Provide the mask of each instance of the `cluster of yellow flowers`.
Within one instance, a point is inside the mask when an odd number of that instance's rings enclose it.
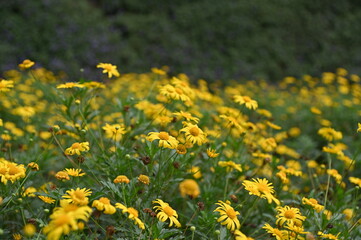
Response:
[[[360,115],[361,95],[360,78],[340,68],[334,73],[324,73],[320,79],[306,75],[299,79],[287,77],[277,85],[261,81],[251,81],[231,84],[221,89],[216,83],[210,84],[201,79],[194,85],[184,73],[169,77],[167,67],[142,74],[120,74],[114,64],[100,62],[97,66],[111,81],[60,82],[61,77],[41,68],[34,69],[35,62],[26,59],[17,70],[6,72],[0,82],[0,210],[13,211],[22,215],[1,217],[0,228],[21,218],[30,218],[20,231],[9,228],[14,238],[21,238],[20,232],[27,236],[45,234],[48,239],[60,239],[63,235],[92,234],[108,239],[115,238],[160,239],[177,235],[210,237],[212,230],[226,238],[241,240],[264,239],[340,239],[343,234],[358,230],[360,219],[355,207],[360,203],[356,192],[361,185],[357,164],[359,157],[356,151],[359,143],[357,132],[361,132]],[[331,232],[325,226],[339,218],[342,213],[345,218]],[[331,203],[340,199],[344,195],[345,206]],[[28,206],[34,207],[34,211],[21,212]],[[45,227],[40,227],[33,218],[44,223]],[[345,119],[355,125],[344,123]],[[44,208],[47,215],[39,211]],[[274,217],[274,225],[270,222]]]

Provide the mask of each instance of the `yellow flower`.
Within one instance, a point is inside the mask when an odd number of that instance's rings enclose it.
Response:
[[[57,85],[57,89],[70,88],[75,88],[75,87],[79,88],[83,88],[85,86],[79,83],[73,82],[68,82],[64,84],[61,84]]]
[[[213,158],[217,157],[219,154],[218,152],[217,154],[215,149],[211,149],[209,148],[208,147],[207,152],[208,157]]]
[[[336,236],[332,234],[326,234],[319,231],[318,234],[319,237],[333,240],[338,240],[338,236],[341,234],[339,232]]]
[[[233,169],[238,171],[241,172],[242,172],[242,170],[241,165],[236,163],[232,161],[220,161],[219,160],[218,165],[222,167],[226,167],[226,171],[229,172],[233,170]]]
[[[14,87],[13,83],[14,83],[13,81],[3,80],[4,79],[0,80],[0,92],[6,92],[10,91],[10,89]]]
[[[176,149],[178,145],[178,140],[171,136],[166,132],[150,132],[147,137],[146,139],[151,142],[155,140],[159,140],[159,147],[169,148],[172,149]]]
[[[4,183],[5,185],[9,180],[13,183],[19,179],[23,178],[27,175],[25,173],[26,171],[24,165],[20,164],[15,164],[17,163],[10,162],[4,159],[2,161],[0,157],[0,182]]]
[[[13,240],[21,240],[22,239],[22,235],[18,233],[16,233],[11,236],[13,236]]]
[[[183,155],[187,153],[187,149],[185,145],[181,144],[178,144],[177,149],[176,147],[176,152],[179,154]]]
[[[180,100],[184,102],[192,101],[191,100],[190,98],[181,88],[173,86],[169,84],[165,84],[167,85],[161,87],[159,90],[160,94],[167,97],[169,99],[176,100]]]
[[[43,228],[44,233],[47,235],[47,240],[58,240],[62,235],[66,235],[71,231],[75,231],[79,229],[78,224],[78,220],[81,220],[87,222],[89,218],[92,211],[91,207],[85,206],[79,206],[72,204],[65,200],[60,200],[60,207],[54,208],[53,212],[50,216],[51,220],[48,225]]]
[[[143,222],[138,218],[139,214],[137,210],[131,207],[127,208],[127,207],[119,203],[117,203],[116,202],[115,207],[121,209],[122,211],[122,213],[127,213],[129,214],[128,218],[135,221],[134,222],[134,223],[139,226],[140,229],[145,229],[145,226]]]
[[[239,103],[241,105],[245,104],[246,108],[256,110],[258,108],[258,104],[257,101],[256,101],[252,99],[248,96],[235,95],[233,98],[234,102]]]
[[[206,136],[206,135],[196,124],[186,123],[185,122],[185,127],[180,130],[180,132],[184,132],[185,134],[186,140],[187,142],[191,142],[192,144],[196,144],[201,145],[207,141]]]
[[[26,188],[23,194],[23,196],[34,197],[37,195],[33,194],[37,192],[37,191],[35,187],[30,187]]]
[[[332,176],[336,181],[337,183],[341,183],[342,181],[342,175],[338,173],[339,172],[335,169],[327,169],[327,174]]]
[[[75,143],[73,143],[72,146],[66,149],[65,152],[66,155],[75,155],[73,154],[81,155],[81,152],[85,152],[89,151],[89,142],[80,142],[82,143],[77,142]]]
[[[168,218],[170,222],[169,227],[173,226],[173,224],[180,229],[181,225],[178,220],[178,215],[176,211],[171,207],[170,207],[168,203],[161,201],[163,200],[157,199],[156,200],[151,202],[154,204],[159,204],[159,206],[154,206],[153,208],[157,213],[157,217],[161,222],[165,222]]]
[[[180,111],[178,112],[173,113],[176,117],[181,118],[187,119],[185,120],[188,121],[195,121],[193,122],[197,123],[199,122],[199,118],[195,117],[192,116],[191,113],[187,112]]]
[[[36,227],[32,224],[29,223],[25,225],[23,229],[24,234],[28,237],[29,237],[33,236],[36,232]]]
[[[267,222],[262,228],[266,230],[268,232],[266,233],[272,234],[272,236],[276,237],[277,240],[284,240],[288,239],[288,236],[287,231],[283,230],[280,230],[276,228],[271,227]]]
[[[310,206],[319,213],[320,212],[324,209],[324,206],[320,205],[316,199],[312,198],[308,199],[304,197],[302,199],[302,204],[308,205]]]
[[[279,130],[283,128],[269,121],[266,121],[266,124],[271,128],[276,129],[274,130]]]
[[[86,175],[84,174],[86,173],[82,172],[82,169],[66,168],[65,171],[69,176],[78,177]]]
[[[25,59],[22,63],[18,64],[18,65],[20,69],[25,69],[30,68],[36,63],[28,59]]]
[[[110,125],[111,124],[106,123],[106,125],[101,128],[105,131],[105,137],[111,139],[115,141],[119,141],[123,138],[122,137],[126,132],[126,131],[123,125],[118,124],[114,124]]]
[[[267,179],[262,179],[258,178],[256,179],[252,179],[253,181],[246,180],[242,183],[245,187],[245,189],[250,192],[248,193],[251,195],[255,195],[268,200],[268,203],[272,203],[273,200],[277,205],[281,205],[280,204],[279,200],[274,197],[273,195],[275,192],[273,188],[272,183],[269,183]]]
[[[46,203],[51,204],[55,202],[55,199],[53,199],[47,196],[38,196],[38,198],[42,200],[42,201]]]
[[[94,200],[92,204],[92,208],[93,207],[97,208],[97,210],[105,212],[103,213],[105,214],[110,214],[110,215],[115,213],[116,211],[115,207],[112,205],[111,204],[109,199],[105,197],[102,197],[98,200]]]
[[[179,185],[179,190],[182,197],[189,196],[192,198],[197,198],[200,194],[200,190],[198,185],[197,182],[192,179],[184,179]]]
[[[67,172],[63,171],[60,171],[56,173],[55,177],[59,180],[64,180],[62,181],[70,180],[70,178]]]
[[[342,212],[345,216],[346,220],[351,220],[354,216],[354,210],[349,208],[347,208],[342,211]]]
[[[216,204],[220,206],[213,211],[215,212],[219,212],[221,216],[216,220],[222,224],[222,225],[226,225],[227,229],[228,229],[231,231],[233,231],[240,228],[240,223],[238,218],[236,216],[241,214],[239,212],[234,210],[230,205],[224,202],[219,200]]]
[[[144,184],[149,185],[150,183],[150,178],[148,176],[140,174],[138,178],[138,181],[142,182]]]
[[[33,170],[36,171],[40,170],[39,169],[39,168],[38,164],[34,162],[30,162],[27,166]]]
[[[201,170],[200,167],[196,166],[192,166],[191,168],[187,170],[187,172],[192,173],[194,178],[197,179],[201,178],[202,176]]]
[[[361,132],[361,123],[358,123],[358,127],[357,132]]]
[[[71,190],[67,190],[66,193],[63,197],[65,199],[71,203],[72,203],[76,204],[80,206],[87,205],[89,201],[88,196],[90,196],[92,192],[90,189],[82,188],[84,189],[77,188],[76,190],[72,189]]]
[[[302,221],[303,221],[307,218],[304,216],[302,216],[299,209],[287,206],[283,207],[280,206],[275,209],[278,211],[276,223],[277,224],[282,227],[284,223],[291,223],[296,225],[297,226],[302,226]]]
[[[318,130],[318,134],[325,138],[328,141],[338,140],[342,139],[342,132],[336,131],[335,129],[327,127]]]
[[[120,75],[117,69],[117,66],[113,65],[109,63],[99,63],[97,66],[97,68],[101,68],[103,69],[103,73],[107,73],[108,74],[108,78],[111,78],[114,74],[114,76],[119,77]]]
[[[235,235],[235,240],[254,240],[254,238],[248,237],[239,230],[237,228],[233,233],[234,237]]]
[[[359,178],[353,177],[349,177],[350,182],[359,186],[360,188],[361,186],[361,179]]]
[[[116,177],[113,181],[115,183],[124,183],[128,184],[130,181],[127,176],[123,175],[120,175]]]

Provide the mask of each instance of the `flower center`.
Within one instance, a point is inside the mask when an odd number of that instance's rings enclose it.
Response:
[[[228,217],[232,219],[232,220],[236,218],[237,214],[236,213],[233,209],[230,209],[226,210],[226,213]]]
[[[196,127],[192,127],[189,131],[191,135],[196,136],[198,136],[200,133],[199,129]]]
[[[61,226],[67,224],[69,224],[71,220],[70,216],[66,214],[62,214],[64,215],[59,216],[54,222],[56,226]]]
[[[72,194],[78,199],[84,199],[85,197],[85,196],[84,192],[80,191],[76,191]]]
[[[167,132],[160,132],[158,135],[158,137],[162,140],[169,140],[169,136]]]
[[[173,216],[174,212],[174,210],[169,206],[165,206],[163,209],[163,210],[169,217]]]
[[[260,183],[259,182],[258,186],[257,186],[259,191],[263,193],[268,192],[269,192],[269,190],[268,185]]]
[[[179,95],[183,94],[183,91],[179,88],[175,88],[176,93],[180,94]]]
[[[19,170],[16,166],[12,165],[7,166],[9,167],[9,174],[11,175],[15,175],[20,172],[19,171]]]
[[[251,100],[251,98],[247,96],[243,96],[243,100],[246,102],[250,102]]]
[[[99,199],[99,203],[100,202],[104,204],[110,204],[110,200],[108,198],[102,197]]]
[[[73,143],[71,147],[73,149],[79,149],[80,147],[80,143]]]
[[[138,211],[136,209],[129,207],[131,208],[127,208],[129,214],[132,214],[136,219],[138,216]]]
[[[292,219],[296,216],[295,215],[294,211],[290,210],[286,210],[288,211],[285,211],[284,216],[288,219]]]

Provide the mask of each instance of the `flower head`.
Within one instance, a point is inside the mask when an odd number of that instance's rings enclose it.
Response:
[[[342,139],[342,132],[338,131],[337,131],[334,129],[329,127],[325,127],[318,130],[318,134],[325,138],[328,141],[338,140]]]
[[[36,63],[28,59],[25,59],[22,63],[18,64],[19,68],[22,69],[27,69],[32,67],[32,66]]]
[[[281,205],[278,199],[273,196],[275,195],[273,195],[275,192],[273,188],[272,183],[269,183],[267,179],[263,179],[257,178],[258,179],[253,179],[253,181],[246,180],[242,183],[245,187],[245,189],[250,192],[248,193],[251,195],[255,195],[268,200],[268,203],[271,203],[273,200],[277,205]]]
[[[111,204],[109,199],[105,197],[102,197],[98,200],[94,200],[92,204],[92,208],[93,207],[97,208],[97,210],[105,212],[103,213],[105,214],[114,214],[116,211],[115,207],[112,205]]]
[[[116,177],[113,181],[115,183],[124,183],[128,184],[130,181],[127,176],[123,175],[120,175]]]
[[[246,108],[256,110],[258,108],[258,104],[257,101],[256,101],[252,99],[248,96],[244,96],[236,95],[233,97],[234,102],[239,103],[241,105],[245,104]]]
[[[151,202],[154,204],[158,204],[158,206],[154,206],[153,208],[157,213],[157,217],[160,221],[165,222],[168,218],[170,222],[169,227],[173,226],[173,223],[177,228],[181,227],[181,225],[178,220],[178,215],[176,211],[171,207],[170,207],[168,203],[164,202],[160,199],[156,199],[156,200]]]
[[[232,161],[220,161],[219,160],[218,165],[222,167],[226,167],[227,172],[229,172],[233,170],[238,170],[236,171],[242,172],[242,170],[241,165],[236,163]]]
[[[79,88],[83,88],[85,86],[79,83],[73,82],[68,82],[64,84],[59,84],[57,87],[57,89],[68,88],[75,88],[75,87]]]
[[[111,124],[106,123],[106,125],[101,128],[105,131],[105,137],[111,139],[115,141],[119,141],[123,138],[122,137],[126,132],[126,131],[123,125],[118,124],[114,124],[110,125]]]
[[[207,141],[206,136],[206,135],[196,124],[186,123],[185,121],[185,127],[180,130],[180,132],[184,132],[185,134],[186,140],[187,142],[191,142],[192,144],[196,144],[201,145]]]
[[[62,197],[71,203],[78,204],[76,205],[82,206],[87,205],[89,201],[88,196],[90,196],[92,192],[90,189],[83,188],[83,189],[78,188],[76,189],[67,190],[65,195]]]
[[[92,211],[91,207],[85,206],[79,206],[75,204],[70,203],[65,200],[60,200],[60,207],[54,208],[53,212],[50,216],[51,220],[48,225],[43,228],[44,232],[47,236],[47,239],[56,240],[60,239],[61,235],[67,234],[71,231],[75,231],[79,229],[78,224],[78,220],[84,221],[88,221],[89,218]]]
[[[114,76],[119,77],[120,75],[117,69],[117,66],[113,65],[109,63],[99,63],[97,66],[97,68],[101,68],[103,69],[103,73],[107,73],[109,78],[111,78],[114,74]]]
[[[146,139],[149,141],[159,140],[159,147],[169,148],[172,149],[176,149],[178,145],[178,140],[171,136],[166,132],[162,132],[152,132],[148,133],[148,135]]]
[[[219,154],[218,152],[217,154],[215,149],[211,149],[209,148],[208,147],[207,152],[208,157],[213,158],[217,157]]]
[[[69,176],[78,177],[84,176],[85,174],[86,173],[82,172],[82,169],[67,168],[66,167],[65,172],[67,172]]]
[[[55,176],[58,180],[60,180],[65,181],[70,180],[69,174],[67,172],[63,171],[60,171],[56,173]]]
[[[123,213],[127,213],[129,214],[128,218],[135,221],[133,222],[140,227],[138,228],[145,229],[145,226],[143,222],[138,218],[139,214],[137,210],[131,207],[128,208],[122,204],[116,202],[115,207],[121,209]]]
[[[150,183],[150,178],[148,176],[140,174],[138,177],[138,181],[144,184],[149,185]]]
[[[179,190],[182,197],[189,196],[192,198],[197,198],[200,194],[200,190],[198,185],[196,181],[192,179],[184,179],[179,185]]]
[[[3,80],[4,79],[0,80],[0,92],[6,92],[10,91],[10,89],[14,87],[13,83],[14,83],[13,81]]]
[[[82,143],[77,142],[75,143],[73,143],[72,146],[66,149],[65,152],[66,155],[75,155],[73,154],[81,155],[81,152],[85,152],[89,151],[89,142],[80,142]]]
[[[308,205],[310,206],[319,213],[320,212],[324,209],[324,206],[320,205],[316,199],[312,198],[309,199],[304,197],[303,199],[302,197],[302,204]]]
[[[299,209],[287,206],[283,207],[280,206],[275,209],[278,211],[277,217],[276,224],[279,224],[281,226],[285,223],[291,223],[296,225],[297,226],[302,226],[302,221],[303,221],[307,218],[304,216],[302,216]]]
[[[219,212],[221,216],[219,217],[217,221],[220,222],[221,222],[222,225],[226,225],[227,229],[233,231],[240,228],[240,223],[238,218],[236,216],[241,214],[239,212],[234,210],[230,205],[222,201],[218,201],[217,205],[220,205],[213,211],[215,212]]]

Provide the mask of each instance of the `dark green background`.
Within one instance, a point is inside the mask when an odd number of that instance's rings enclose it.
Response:
[[[38,0],[34,1],[14,0],[0,2],[0,71],[13,68],[26,57],[37,62],[38,66],[43,66],[55,71],[63,70],[74,80],[80,76],[79,68],[84,68],[86,77],[96,79],[100,77],[99,71],[95,67],[98,62],[110,62],[118,65],[120,72],[146,72],[152,67],[171,66],[171,73],[185,72],[194,79],[203,78],[213,81],[219,79],[254,79],[263,78],[276,81],[287,75],[299,76],[305,74],[319,75],[322,71],[333,71],[338,67],[344,67],[354,73],[360,74],[361,58],[361,2],[354,0],[333,1],[325,0],[253,0],[249,1],[189,0],[158,1],[138,0]]]

